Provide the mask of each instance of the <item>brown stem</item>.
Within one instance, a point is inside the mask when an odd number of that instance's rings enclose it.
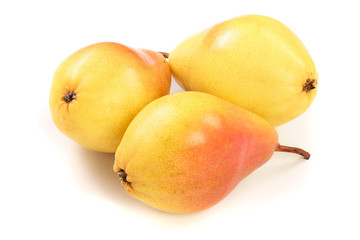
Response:
[[[168,59],[170,54],[166,52],[158,52],[158,53],[162,54],[164,58]]]
[[[302,156],[306,159],[309,159],[310,157],[310,153],[302,149],[294,147],[287,146],[281,145],[279,144],[275,150],[275,151],[282,152],[287,152],[294,153],[298,154]]]

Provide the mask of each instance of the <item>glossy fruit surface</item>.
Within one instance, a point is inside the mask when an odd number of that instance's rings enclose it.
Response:
[[[170,53],[169,60],[172,73],[177,81],[184,89],[209,93],[242,107],[262,117],[274,126],[278,126],[295,118],[304,112],[311,104],[317,94],[318,75],[313,61],[308,51],[298,37],[288,28],[278,21],[269,17],[257,15],[247,15],[223,22],[194,35],[182,42]]]
[[[118,173],[127,192],[134,197],[157,209],[164,211],[178,213],[186,213],[200,211],[210,207],[217,203],[233,190],[233,189],[243,178],[262,165],[271,157],[278,144],[278,138],[275,129],[264,120],[256,115],[228,102],[209,94],[189,91],[165,96],[150,103],[136,116],[129,126],[116,152],[114,167],[114,171]]]
[[[131,48],[118,43],[104,42],[91,45],[81,49],[70,56],[59,65],[54,75],[50,93],[50,98],[49,102],[52,119],[59,130],[74,141],[87,148],[103,152],[115,152],[127,127],[138,112],[147,104],[153,100],[169,93],[171,80],[170,68],[167,62],[161,55],[153,51]]]

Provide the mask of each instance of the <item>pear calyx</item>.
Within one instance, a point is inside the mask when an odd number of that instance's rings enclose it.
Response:
[[[308,94],[311,90],[316,88],[314,84],[315,84],[316,80],[314,79],[307,79],[303,86],[303,91],[307,92]]]
[[[119,172],[118,176],[122,179],[120,180],[125,183],[127,185],[131,185],[131,182],[127,181],[127,175],[125,171],[126,170],[120,169],[119,168],[118,174]]]
[[[287,146],[278,144],[275,150],[275,151],[282,152],[288,152],[298,154],[302,156],[307,160],[310,158],[310,153],[300,148]]]
[[[76,94],[73,92],[69,92],[71,91],[67,92],[66,96],[63,97],[63,99],[66,103],[70,103],[72,100],[76,99]]]

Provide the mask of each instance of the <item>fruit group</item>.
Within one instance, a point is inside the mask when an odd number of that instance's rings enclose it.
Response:
[[[235,105],[209,94],[197,92],[182,92],[162,97],[150,103],[136,116],[127,129],[115,155],[114,171],[118,173],[127,192],[134,197],[153,207],[164,211],[178,213],[186,213],[200,211],[212,206],[222,199],[245,177],[269,160],[275,150],[293,151],[278,144],[278,137],[274,128],[263,119],[256,115]]]
[[[278,126],[295,118],[304,112],[311,104],[316,95],[318,80],[318,75],[313,60],[305,47],[298,37],[289,29],[278,21],[269,17],[254,15],[248,15],[223,22],[192,36],[178,45],[170,54],[169,61],[172,73],[177,81],[184,89],[209,93],[242,107],[262,117],[274,126]]]
[[[58,67],[54,75],[50,93],[49,103],[52,119],[59,130],[76,142],[87,148],[103,152],[115,152],[127,127],[138,112],[147,104],[153,100],[169,93],[171,80],[170,68],[166,60],[158,53],[149,50],[135,49],[114,42],[105,42],[91,45],[81,49],[70,56]]]

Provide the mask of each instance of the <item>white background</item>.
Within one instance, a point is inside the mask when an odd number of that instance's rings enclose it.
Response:
[[[167,239],[233,239],[360,239],[360,204],[359,104],[360,38],[358,33],[360,20],[357,1],[278,1],[225,1],[40,1],[1,1],[0,6],[0,100],[1,108],[0,213],[0,239],[142,239],[146,238]],[[239,184],[232,193],[216,206],[200,213],[180,215],[161,212],[151,208],[127,195],[112,169],[113,155],[94,152],[83,148],[62,135],[53,124],[49,114],[48,97],[53,73],[62,60],[80,48],[100,41],[114,41],[134,47],[170,52],[175,46],[190,35],[214,24],[243,14],[263,14],[281,21],[300,37],[313,57],[319,73],[319,91],[313,105],[300,117],[277,128],[282,144],[302,147],[312,153],[311,159],[307,162],[292,154],[276,153],[270,161]],[[174,84],[171,92],[181,91],[179,87]]]

